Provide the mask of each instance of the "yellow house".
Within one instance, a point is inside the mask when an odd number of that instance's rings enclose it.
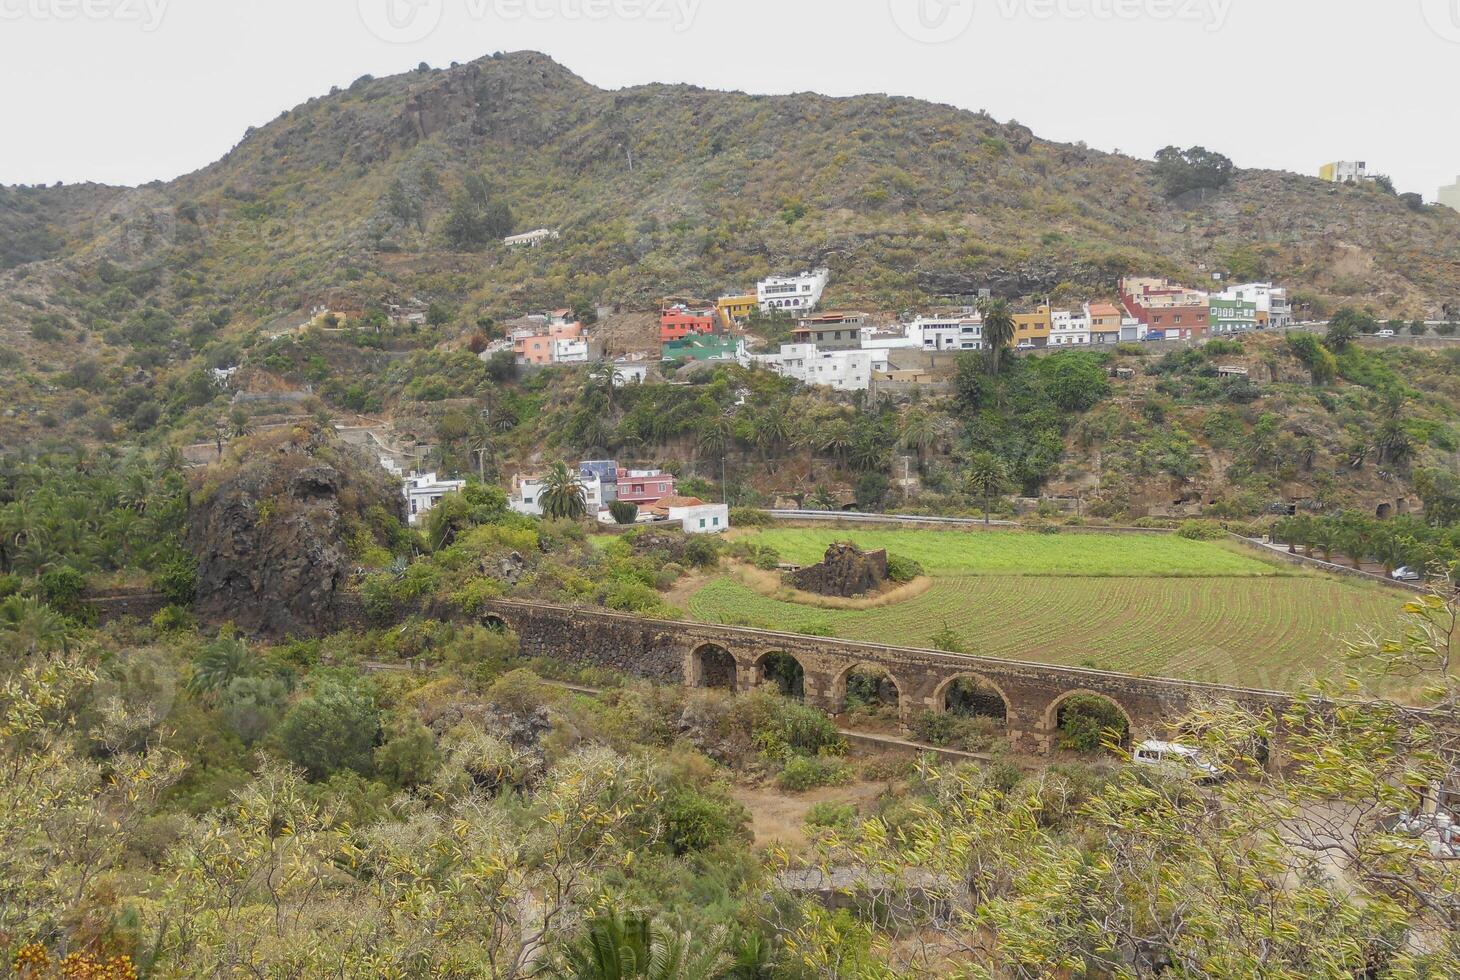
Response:
[[[1040,348],[1048,346],[1052,325],[1051,308],[1047,305],[1041,305],[1032,313],[1013,313],[1015,328],[1013,341],[1015,346],[1030,346]]]
[[[747,295],[725,296],[720,298],[716,304],[722,324],[728,329],[737,321],[743,320],[758,308],[758,297],[754,294]]]

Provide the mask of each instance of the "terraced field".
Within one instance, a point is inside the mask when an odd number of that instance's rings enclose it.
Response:
[[[1341,641],[1363,626],[1391,626],[1405,596],[1379,587],[1341,581],[1272,565],[1221,546],[1170,538],[1124,538],[1090,535],[975,534],[911,531],[837,533],[826,529],[776,529],[756,535],[756,540],[775,545],[787,559],[814,558],[839,536],[917,558],[933,571],[935,581],[927,592],[895,605],[863,610],[827,610],[765,597],[730,577],[713,580],[688,598],[686,609],[692,619],[911,646],[932,646],[934,637],[946,624],[973,654],[1271,688],[1293,688],[1314,676],[1331,674],[1341,661]],[[1118,574],[1133,559],[1154,559],[1158,574]],[[1125,542],[1142,542],[1140,552],[1118,547]],[[1070,570],[1081,566],[1101,569],[1092,575]],[[1102,556],[1100,545],[1115,546]],[[1018,551],[1030,547],[1022,563]],[[991,547],[986,538],[1004,539]]]

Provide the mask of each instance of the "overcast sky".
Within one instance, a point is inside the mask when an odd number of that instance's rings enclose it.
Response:
[[[438,67],[501,50],[542,50],[597,86],[613,88],[660,80],[761,93],[815,91],[833,95],[884,92],[949,103],[1030,125],[1039,136],[1149,157],[1162,145],[1200,143],[1228,154],[1239,166],[1283,168],[1312,174],[1327,159],[1359,159],[1430,199],[1460,172],[1460,117],[1455,68],[1460,64],[1460,0],[0,0],[0,183],[100,181],[131,184],[177,176],[214,161],[238,141],[247,126],[264,124],[285,109],[367,73],[385,76],[425,62]]]

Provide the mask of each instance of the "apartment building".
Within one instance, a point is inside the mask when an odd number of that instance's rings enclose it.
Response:
[[[821,268],[793,276],[768,278],[757,283],[757,301],[761,310],[767,313],[777,310],[788,310],[794,312],[809,311],[818,305],[829,282],[829,270]]]
[[[1056,347],[1083,346],[1091,344],[1091,327],[1089,318],[1082,309],[1078,312],[1064,311],[1051,311],[1051,329],[1048,346]]]
[[[1146,325],[1150,339],[1201,339],[1209,334],[1209,300],[1206,293],[1163,279],[1144,277],[1129,277],[1121,280],[1119,288],[1125,313]]]
[[[682,340],[691,335],[706,335],[716,333],[719,321],[717,309],[713,308],[696,308],[681,304],[675,304],[662,310],[660,318],[660,339],[662,343]]]
[[[1052,309],[1047,305],[1041,305],[1032,312],[1012,314],[1016,330],[1013,339],[1014,346],[1025,349],[1042,348],[1049,346],[1053,325]]]

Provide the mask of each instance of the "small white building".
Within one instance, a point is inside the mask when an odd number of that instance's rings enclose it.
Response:
[[[589,359],[588,340],[581,338],[557,338],[553,340],[552,359],[553,363],[560,364],[587,363]]]
[[[519,474],[514,476],[512,489],[509,499],[509,508],[515,512],[529,516],[543,517],[541,498],[544,487],[542,477],[526,477]],[[580,472],[577,476],[579,484],[583,487],[586,508],[585,513],[596,514],[605,507],[603,484],[601,477],[595,474],[585,476]]]
[[[730,527],[729,507],[725,503],[678,507],[669,507],[667,519],[671,522],[681,522],[685,534],[716,534],[726,532]]]
[[[907,335],[919,342],[913,345],[927,351],[977,350],[982,348],[982,320],[979,315],[951,317],[917,317],[907,328]]]
[[[509,236],[503,239],[503,243],[509,247],[534,247],[545,242],[558,239],[560,234],[555,230],[547,229],[537,229],[525,233]]]
[[[648,362],[622,361],[615,361],[608,365],[605,365],[604,369],[611,369],[618,384],[642,384],[646,382],[649,371],[649,366]],[[594,375],[602,374],[601,371]]]
[[[1051,311],[1051,332],[1048,346],[1078,346],[1091,344],[1090,318],[1083,312]]]
[[[441,480],[435,472],[428,473],[413,473],[403,479],[403,492],[408,504],[408,521],[411,526],[417,526],[424,516],[447,494],[463,490],[467,483],[463,480]]]
[[[772,277],[757,283],[757,300],[761,311],[768,313],[778,309],[802,312],[812,309],[818,305],[829,282],[829,269],[821,268],[787,277]]]
[[[1146,341],[1148,334],[1148,326],[1134,317],[1123,316],[1121,320],[1119,335],[1120,342],[1135,342]]]
[[[779,354],[757,356],[756,360],[777,373],[809,385],[825,386],[841,391],[865,391],[870,387],[872,372],[887,371],[888,357],[886,350],[835,350],[821,351],[813,344],[784,344]]]

